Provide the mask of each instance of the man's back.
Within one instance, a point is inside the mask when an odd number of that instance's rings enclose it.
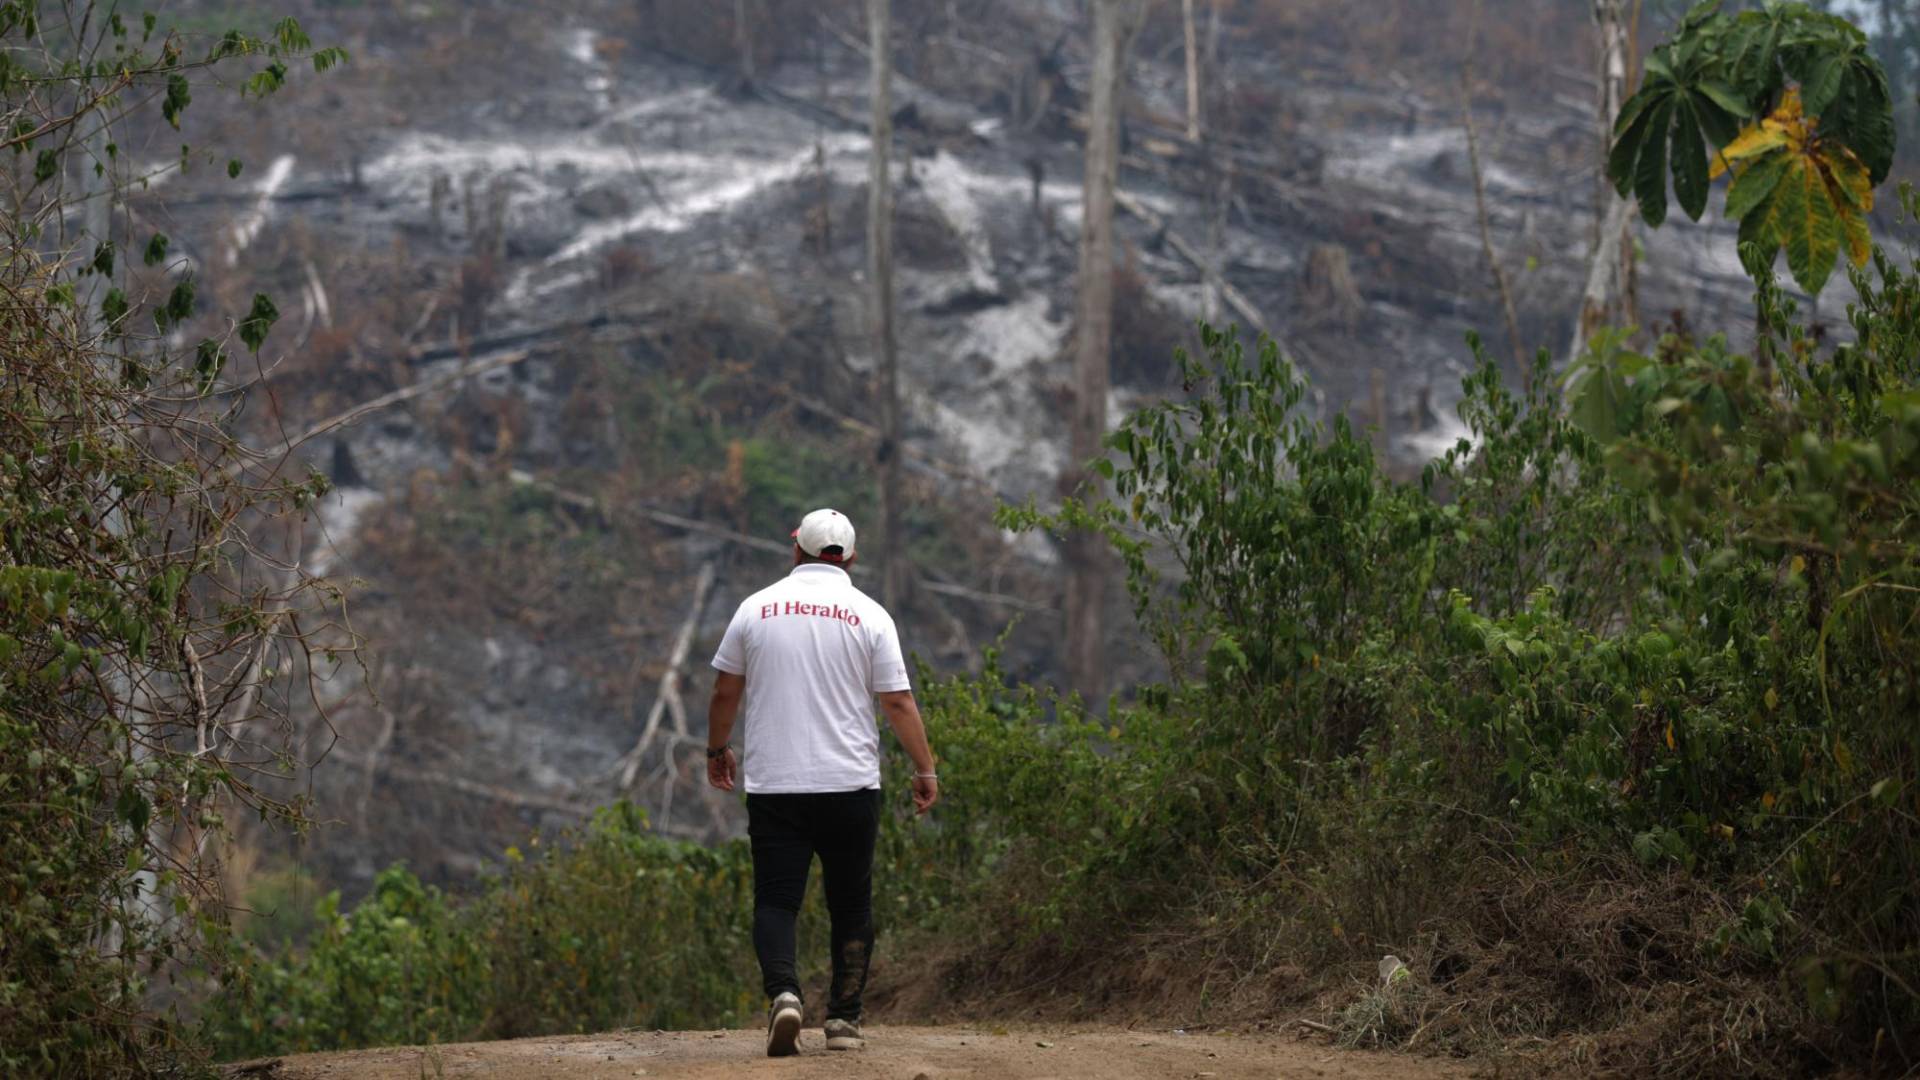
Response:
[[[911,688],[893,620],[881,605],[855,587],[845,569],[822,562],[797,566],[789,576],[746,599],[736,611],[712,663],[718,670],[746,677],[743,774],[749,794],[848,791],[879,786],[878,730],[873,716],[873,695]]]
[[[755,893],[753,941],[769,1003],[767,1053],[774,1057],[797,1053],[802,1011],[797,965],[796,925],[812,860],[819,856],[831,926],[832,976],[824,1031],[829,1049],[859,1048],[862,1000],[875,934],[872,916],[872,863],[882,813],[875,694],[913,767],[912,794],[916,813],[925,814],[940,798],[935,762],[910,686],[893,619],[880,605],[854,587],[845,569],[855,559],[856,532],[844,515],[827,507],[808,514],[794,532],[794,569],[786,579],[749,597],[736,611],[712,662],[718,673],[708,711],[707,770],[710,785],[731,793],[744,770]],[[745,759],[737,761],[729,740],[742,705],[746,708]]]

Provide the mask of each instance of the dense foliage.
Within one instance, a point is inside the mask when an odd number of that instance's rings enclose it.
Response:
[[[1185,678],[1123,721],[1081,826],[1107,828],[1100,888],[1058,893],[1091,927],[1124,915],[1174,881],[1194,910],[1237,896],[1314,939],[1424,956],[1432,978],[1454,980],[1490,942],[1515,939],[1558,954],[1590,987],[1558,995],[1558,1020],[1510,1024],[1507,1035],[1625,1024],[1627,1000],[1685,975],[1718,983],[1722,1008],[1765,1016],[1675,1012],[1641,1064],[1669,1067],[1706,1052],[1716,1068],[1760,1068],[1817,1058],[1912,1062],[1920,1035],[1920,904],[1912,887],[1920,855],[1915,610],[1920,380],[1915,273],[1882,253],[1849,318],[1857,339],[1827,354],[1796,329],[1777,338],[1778,370],[1734,353],[1723,339],[1664,338],[1651,356],[1610,345],[1574,374],[1609,386],[1568,419],[1542,394],[1517,402],[1484,360],[1461,411],[1473,434],[1412,487],[1387,482],[1344,421],[1323,432],[1298,417],[1299,380],[1270,347],[1250,361],[1231,337],[1209,335],[1209,358],[1185,369],[1195,397],[1142,411],[1113,438],[1120,505],[1070,507],[1060,522],[1104,528],[1131,563],[1138,608]],[[1456,925],[1492,865],[1511,889],[1537,874],[1559,878],[1570,920],[1596,887],[1633,892],[1652,879],[1688,905],[1667,926],[1639,911],[1642,957],[1614,972],[1566,927]],[[1763,289],[1767,329],[1791,325],[1775,293]],[[1647,971],[1644,950],[1658,946],[1671,974]],[[1171,595],[1154,578],[1169,561],[1180,571]]]
[[[272,325],[272,302],[259,295],[240,324],[179,350],[147,330],[177,331],[196,314],[193,278],[168,264],[168,238],[150,233],[141,268],[115,250],[111,225],[90,235],[81,221],[112,223],[116,186],[130,180],[109,128],[148,121],[179,128],[197,73],[228,62],[263,59],[246,92],[270,93],[296,55],[330,67],[341,54],[314,53],[295,21],[282,21],[270,41],[231,33],[203,50],[158,27],[88,3],[0,3],[0,144],[29,165],[0,178],[0,679],[0,1074],[94,1076],[161,1071],[194,1057],[167,1002],[183,972],[222,968],[225,914],[214,864],[233,814],[296,822],[299,807],[261,792],[261,778],[285,768],[288,730],[276,702],[328,630],[307,580],[260,550],[276,522],[297,521],[324,485],[297,475],[277,478],[231,431],[235,397],[218,382],[233,336],[257,351]],[[167,287],[132,288],[134,273],[160,274]]]
[[[1137,412],[1112,439],[1117,503],[1070,507],[1059,519],[1009,509],[1006,524],[1101,528],[1126,560],[1141,619],[1165,648],[1174,678],[1099,720],[997,673],[928,683],[922,692],[948,795],[929,826],[896,811],[883,830],[877,878],[886,940],[933,927],[968,942],[959,962],[977,986],[1136,965],[1158,943],[1171,943],[1197,985],[1251,986],[1277,969],[1368,970],[1384,951],[1410,959],[1410,978],[1357,996],[1335,1025],[1352,1042],[1484,1048],[1520,1037],[1573,1037],[1585,1061],[1634,1070],[1759,1073],[1843,1062],[1906,1068],[1920,1042],[1920,905],[1910,887],[1920,853],[1913,611],[1920,566],[1912,523],[1920,479],[1920,276],[1884,253],[1857,282],[1852,343],[1819,350],[1772,290],[1762,290],[1777,366],[1760,366],[1719,339],[1666,338],[1644,356],[1612,336],[1571,376],[1608,387],[1567,415],[1544,369],[1523,401],[1483,357],[1461,409],[1471,435],[1411,485],[1382,474],[1367,436],[1300,416],[1301,380],[1270,345],[1250,358],[1232,336],[1208,332],[1206,357],[1185,362],[1190,397]],[[622,809],[538,859],[510,864],[481,897],[452,911],[398,871],[351,917],[323,907],[327,930],[224,1009],[231,1051],[747,1019],[759,1006],[744,929],[751,912],[744,847],[701,852],[648,837]]]
[[[247,461],[202,406],[192,370],[94,352],[63,287],[20,248],[0,279],[0,337],[9,368],[0,395],[0,680],[0,1032],[0,1069],[94,1075],[134,1064],[175,1039],[168,1024],[144,1025],[147,982],[197,952],[224,916],[211,874],[209,845],[237,809],[285,819],[298,810],[256,790],[259,770],[273,768],[284,731],[270,709],[274,667],[289,673],[304,654],[304,632],[289,617],[311,604],[298,577],[249,573],[255,524],[309,503],[316,489],[304,481],[255,486],[243,478]]]
[[[345,914],[336,891],[318,901],[316,929],[302,946],[265,959],[208,1011],[211,1036],[225,1055],[617,1029],[623,1027],[678,1028],[750,1016],[760,1005],[751,955],[740,950],[751,923],[750,863],[743,841],[712,849],[663,839],[647,830],[644,813],[623,802],[603,810],[593,822],[559,846],[534,839],[530,856],[517,847],[506,852],[501,870],[475,898],[457,904],[398,866],[381,873],[370,895]],[[824,928],[815,899],[803,927],[803,939],[817,945]]]
[[[1124,559],[1137,612],[1172,674],[1104,715],[986,673],[922,686],[947,798],[929,823],[888,814],[876,873],[884,941],[939,928],[978,988],[1125,969],[1157,948],[1174,952],[1201,1016],[1248,986],[1270,1012],[1280,971],[1367,972],[1389,950],[1411,963],[1402,981],[1352,987],[1334,1028],[1356,1044],[1465,1048],[1557,1039],[1585,1064],[1629,1070],[1764,1074],[1838,1064],[1897,1072],[1920,1063],[1920,774],[1915,597],[1920,594],[1920,270],[1883,249],[1855,272],[1848,342],[1833,347],[1799,325],[1769,266],[1783,243],[1796,278],[1820,284],[1824,234],[1745,233],[1761,334],[1750,358],[1721,337],[1666,336],[1645,354],[1608,335],[1573,368],[1565,404],[1545,361],[1519,397],[1483,355],[1464,389],[1465,439],[1411,484],[1385,475],[1367,435],[1303,416],[1304,382],[1277,351],[1206,330],[1204,356],[1181,359],[1186,396],[1135,413],[1110,441],[1116,502],[1004,513],[1007,526],[1099,529]],[[260,577],[251,527],[314,496],[315,483],[252,488],[217,403],[222,342],[175,359],[128,341],[112,290],[104,335],[67,274],[43,267],[23,237],[4,263],[0,603],[0,1069],[77,1074],[148,1067],[180,1031],[142,1023],[151,976],[211,967],[223,977],[200,1032],[225,1054],[748,1020],[760,1006],[749,948],[750,864],[742,843],[707,850],[657,838],[631,806],[611,806],[576,834],[513,850],[477,896],[456,902],[395,867],[349,913],[329,894],[305,937],[234,966],[201,853],[236,806],[293,816],[252,789],[247,769],[285,765],[259,712],[267,673],[298,666],[297,575]],[[1834,199],[1833,225],[1867,208],[1849,169],[1876,176],[1875,70],[1839,26],[1783,4],[1738,18],[1699,9],[1622,122],[1633,178],[1666,181],[1668,148],[1725,147],[1739,204],[1759,214],[1794,168]],[[742,448],[741,484],[775,500],[802,500],[758,449]],[[164,48],[149,68],[172,122],[183,105]],[[1706,175],[1687,171],[1677,190],[1690,214],[1704,205]],[[810,899],[801,943],[817,958],[824,919]],[[177,291],[153,313],[163,327],[192,311]],[[269,302],[241,338],[257,347]],[[112,276],[112,250],[85,265]]]

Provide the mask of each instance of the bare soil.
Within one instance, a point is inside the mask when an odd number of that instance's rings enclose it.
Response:
[[[229,1074],[257,1075],[289,1080],[417,1080],[446,1077],[672,1078],[691,1080],[761,1076],[797,1080],[864,1078],[907,1080],[977,1077],[995,1080],[1218,1078],[1326,1077],[1331,1078],[1440,1078],[1472,1075],[1466,1063],[1339,1049],[1313,1039],[1101,1027],[868,1027],[865,1050],[827,1051],[818,1028],[803,1032],[799,1057],[768,1059],[760,1031],[632,1032],[293,1056],[270,1068],[235,1067]]]

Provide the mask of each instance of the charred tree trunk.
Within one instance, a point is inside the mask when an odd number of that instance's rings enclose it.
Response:
[[[1183,0],[1182,7],[1186,74],[1187,118],[1186,134],[1189,140],[1198,141],[1200,136],[1200,123],[1201,103],[1198,60],[1198,44],[1194,13],[1194,0]]]
[[[739,76],[742,86],[751,87],[756,79],[755,64],[749,18],[749,0],[734,0],[734,36],[739,59]]]
[[[891,101],[890,0],[867,0],[871,45],[871,159],[868,227],[869,278],[871,290],[871,317],[876,362],[881,384],[881,435],[878,452],[881,518],[880,527],[880,566],[883,576],[883,603],[893,610],[905,600],[910,577],[905,551],[901,490],[901,415],[895,335],[892,254],[892,206],[890,186]]]
[[[1126,53],[1145,16],[1145,0],[1094,0],[1094,60],[1086,153],[1084,206],[1079,267],[1079,297],[1069,460],[1063,487],[1094,500],[1101,494],[1099,477],[1085,466],[1100,454],[1106,430],[1112,328],[1113,228],[1119,143],[1120,103]],[[1078,530],[1069,537],[1066,610],[1068,678],[1089,705],[1097,705],[1105,691],[1103,617],[1111,560],[1099,535]]]

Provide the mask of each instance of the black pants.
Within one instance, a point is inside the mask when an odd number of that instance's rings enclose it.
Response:
[[[796,924],[813,856],[819,854],[831,924],[832,972],[827,1018],[859,1021],[875,931],[872,910],[872,868],[881,804],[881,791],[870,789],[851,792],[747,795],[755,893],[753,938],[768,999],[786,991],[801,995],[796,968]]]

